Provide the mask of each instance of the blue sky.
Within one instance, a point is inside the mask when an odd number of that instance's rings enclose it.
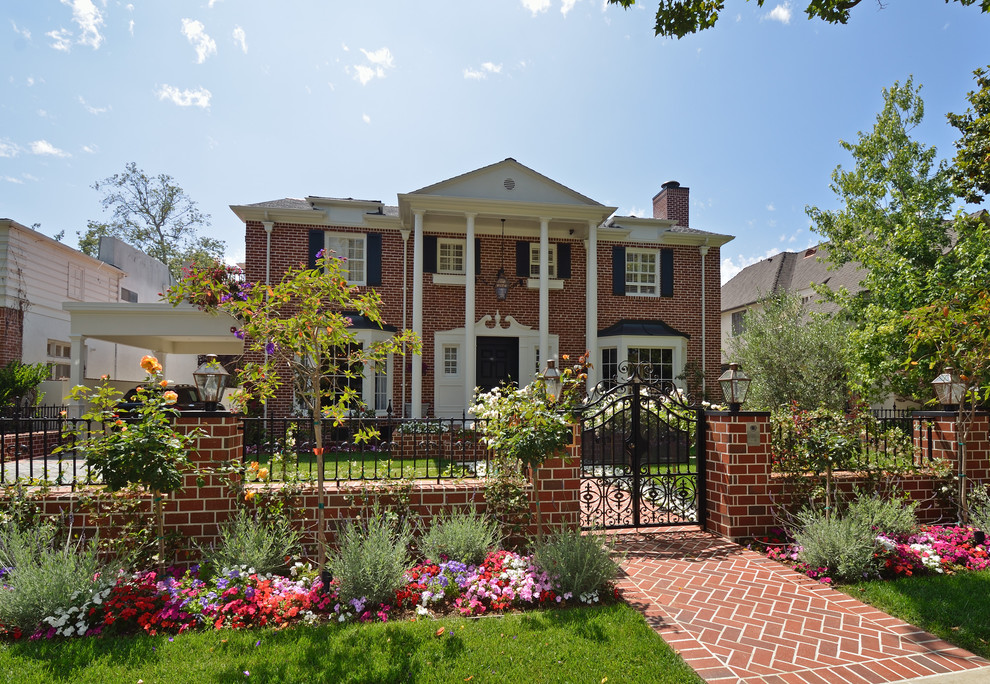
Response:
[[[722,280],[763,256],[816,243],[804,206],[836,207],[829,183],[834,166],[851,162],[837,143],[870,128],[882,103],[881,88],[913,75],[923,85],[927,117],[915,135],[951,158],[955,136],[944,114],[964,111],[974,69],[990,63],[990,15],[941,0],[862,1],[845,27],[805,19],[803,4],[728,0],[717,28],[679,40],[655,38],[652,29],[656,3],[648,1],[626,11],[598,0],[254,1],[33,0],[3,2],[0,12],[0,138],[0,214],[51,235],[63,230],[70,245],[89,220],[104,217],[93,182],[120,171],[131,160],[150,174],[169,173],[212,218],[209,234],[227,241],[229,259],[243,259],[243,229],[228,205],[311,195],[383,200],[510,157],[624,214],[649,215],[652,197],[668,179],[691,188],[691,227],[737,236],[722,249]]]

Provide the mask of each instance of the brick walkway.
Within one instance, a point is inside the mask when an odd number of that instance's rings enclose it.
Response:
[[[628,602],[643,612],[648,622],[707,682],[763,684],[876,684],[990,666],[987,661],[733,543],[695,528],[674,528],[652,532],[619,535],[618,548],[626,554],[619,586]],[[990,668],[985,679],[990,683]]]

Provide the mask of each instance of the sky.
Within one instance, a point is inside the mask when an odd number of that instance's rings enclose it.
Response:
[[[244,258],[243,226],[228,206],[310,195],[359,198],[397,204],[396,196],[505,159],[513,159],[625,215],[650,216],[652,198],[669,179],[691,189],[691,227],[736,236],[721,250],[723,283],[743,267],[780,251],[803,249],[819,242],[804,208],[838,208],[829,178],[837,165],[851,166],[851,158],[838,144],[870,129],[882,104],[882,89],[913,76],[926,102],[926,119],[913,135],[949,160],[956,136],[944,114],[965,111],[975,69],[990,64],[990,14],[937,0],[861,1],[844,27],[807,19],[801,3],[728,1],[716,28],[678,40],[654,37],[655,0],[624,10],[600,0],[286,0],[171,0],[164,2],[101,0],[2,0],[0,9],[0,214],[75,246],[78,231],[107,216],[92,185],[134,162],[148,174],[168,173],[212,220],[201,232],[225,241],[230,262]]]

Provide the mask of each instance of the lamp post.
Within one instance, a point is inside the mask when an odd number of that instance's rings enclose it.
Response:
[[[556,367],[554,359],[547,359],[547,366],[542,375],[547,393],[551,397],[553,402],[559,401],[562,389],[562,383],[560,371]]]
[[[959,494],[958,520],[960,524],[967,523],[968,516],[966,470],[966,443],[968,439],[969,426],[964,404],[967,390],[966,383],[957,375],[953,372],[953,368],[947,367],[932,383],[937,398],[945,411],[956,407],[956,419],[955,434],[957,446]]]
[[[720,376],[719,381],[723,395],[729,405],[731,413],[738,413],[741,405],[745,402],[751,380],[745,373],[740,370],[737,363],[730,363],[729,369]]]
[[[201,397],[205,404],[205,411],[216,411],[229,379],[229,374],[218,361],[216,354],[207,354],[205,362],[198,367],[193,373],[194,381]]]

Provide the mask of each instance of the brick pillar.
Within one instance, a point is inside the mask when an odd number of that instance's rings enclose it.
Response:
[[[707,412],[706,464],[706,529],[731,539],[764,535],[773,525],[771,486],[771,457],[769,413],[759,412]],[[750,428],[756,426],[756,444],[749,443]]]
[[[198,486],[196,473],[189,473],[184,476],[183,490],[170,495],[166,505],[165,527],[167,531],[176,530],[189,540],[187,546],[191,549],[193,540],[202,546],[216,539],[218,526],[229,519],[235,508],[230,492],[223,486],[223,479],[220,474],[211,474],[209,470],[221,468],[227,462],[238,462],[242,459],[243,436],[238,415],[225,413],[186,413],[176,420],[177,429],[189,432],[198,428],[204,433],[197,440],[195,449],[189,454],[190,461],[204,472],[202,486]]]
[[[581,461],[580,428],[577,424],[572,429],[572,440],[563,453],[554,456],[545,460],[538,470],[536,495],[540,503],[544,532],[566,527],[575,529],[579,524],[579,502],[581,478]],[[536,529],[535,507],[533,513],[533,523],[530,532],[535,535]]]

